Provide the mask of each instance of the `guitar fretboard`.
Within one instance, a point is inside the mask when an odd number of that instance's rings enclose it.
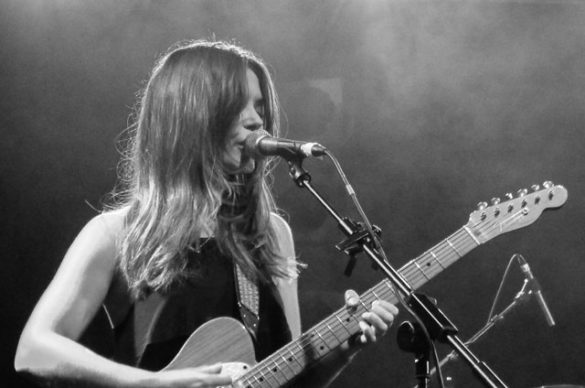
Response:
[[[372,303],[376,300],[381,299],[394,303],[398,301],[390,281],[383,280],[365,292],[360,297],[360,304],[357,309],[350,311],[346,307],[341,308],[303,334],[297,339],[286,345],[273,354],[257,364],[233,383],[235,387],[249,388],[268,387],[281,387],[303,372],[306,368],[312,365],[360,331],[358,323],[362,313],[369,311]],[[414,290],[424,284],[481,243],[468,227],[463,227],[443,241],[421,255],[404,265],[399,272]]]
[[[550,182],[544,182],[543,189],[527,195],[524,189],[519,197],[502,203],[495,201],[491,207],[481,206],[471,214],[469,223],[432,248],[403,266],[398,272],[413,289],[417,289],[479,245],[502,233],[533,223],[544,209],[563,206],[567,198],[567,190],[563,187],[554,185]],[[234,386],[242,388],[282,387],[355,334],[360,332],[359,321],[362,314],[369,310],[373,301],[380,299],[395,303],[398,299],[389,280],[384,280],[360,295],[360,305],[352,311],[343,307],[282,348],[253,367],[234,381]]]

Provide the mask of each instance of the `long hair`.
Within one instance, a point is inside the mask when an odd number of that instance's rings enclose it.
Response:
[[[196,250],[201,237],[215,236],[219,249],[238,263],[251,278],[268,282],[273,278],[288,275],[277,249],[276,233],[271,215],[276,209],[266,178],[269,173],[268,162],[258,162],[255,171],[249,175],[230,176],[224,171],[222,158],[229,129],[245,106],[248,94],[246,72],[250,68],[258,77],[264,100],[264,129],[276,136],[279,130],[279,106],[272,80],[265,64],[252,53],[233,44],[219,41],[189,41],[175,46],[158,61],[141,96],[137,118],[132,127],[121,179],[124,190],[119,206],[128,208],[125,227],[120,246],[120,267],[134,297],[142,297],[151,292],[163,292],[194,273],[188,259],[190,250]]]

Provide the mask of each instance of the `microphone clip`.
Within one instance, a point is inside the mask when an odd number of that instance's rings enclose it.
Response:
[[[364,227],[363,223],[353,221],[347,217],[342,218],[354,231],[353,233],[339,243],[335,245],[336,249],[347,254],[350,258],[345,270],[344,274],[349,277],[352,273],[356,262],[356,256],[363,251],[362,245],[370,243],[371,236],[367,229]],[[379,239],[382,233],[381,229],[377,225],[372,225],[372,229]]]
[[[543,295],[542,290],[540,284],[537,279],[532,272],[528,263],[521,254],[515,254],[514,256],[520,265],[520,269],[524,275],[529,287],[529,294],[534,295],[538,304],[544,315],[546,321],[549,326],[554,326],[555,322],[551,312],[545,299]]]

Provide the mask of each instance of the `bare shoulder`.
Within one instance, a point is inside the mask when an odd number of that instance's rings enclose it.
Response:
[[[122,209],[104,212],[96,216],[89,220],[76,237],[69,249],[65,257],[65,262],[74,262],[80,264],[83,262],[93,262],[96,264],[100,263],[111,269],[116,259],[118,248],[118,244],[123,232],[126,213],[127,209]]]
[[[281,216],[276,213],[272,212],[271,215],[271,221],[273,224],[278,237],[281,242],[290,240],[292,243],[292,231],[287,221]]]
[[[126,208],[122,208],[120,209],[112,210],[101,213],[89,221],[88,225],[91,225],[97,228],[102,228],[106,232],[113,234],[117,234],[117,233],[122,231],[124,227],[125,219],[128,209]]]
[[[294,241],[292,231],[287,221],[281,216],[275,213],[271,213],[271,221],[274,226],[276,234],[278,248],[280,252],[280,256],[286,259],[286,267],[292,267],[296,266],[296,259],[295,254]]]
[[[298,263],[296,257],[293,237],[291,229],[288,223],[283,217],[275,213],[271,213],[272,220],[276,233],[279,256],[283,259],[282,264],[286,271],[289,275],[287,280],[294,279],[298,276],[297,269]]]
[[[294,338],[300,337],[301,331],[301,324],[297,290],[298,264],[296,258],[292,233],[291,229],[287,221],[281,216],[271,212],[271,220],[275,229],[278,241],[278,248],[280,252],[280,257],[283,259],[282,264],[287,275],[283,277],[278,277],[274,279],[275,283],[283,302],[284,311],[289,327]]]
[[[91,237],[96,241],[102,241],[102,243],[106,243],[115,244],[123,232],[127,210],[124,208],[122,209],[112,210],[101,213],[90,219],[79,234],[78,238],[86,236]]]
[[[75,238],[70,246],[55,275],[34,310],[27,327],[31,333],[37,332],[33,329],[49,330],[77,340],[102,303],[109,288],[116,266],[118,254],[117,243],[124,224],[124,211],[110,211],[97,215],[87,222]]]

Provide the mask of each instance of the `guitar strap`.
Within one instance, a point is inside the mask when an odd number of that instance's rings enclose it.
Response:
[[[257,334],[259,319],[259,293],[257,284],[253,281],[245,274],[237,263],[234,263],[234,267],[235,277],[237,285],[236,290],[239,308],[243,323],[248,331],[255,340]]]

